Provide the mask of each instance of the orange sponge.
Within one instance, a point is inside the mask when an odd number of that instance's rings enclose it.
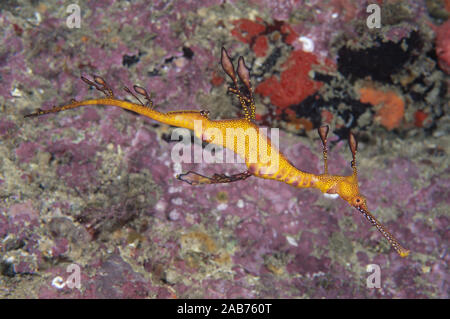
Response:
[[[364,87],[360,89],[360,101],[363,103],[369,103],[375,106],[377,105],[381,105],[381,107],[377,112],[376,116],[376,120],[380,122],[386,129],[391,130],[399,126],[404,116],[405,108],[403,98],[393,91],[385,91],[377,89],[370,87]]]

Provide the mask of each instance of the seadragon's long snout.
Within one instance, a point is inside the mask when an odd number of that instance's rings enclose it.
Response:
[[[386,229],[366,208],[361,205],[357,205],[359,206],[354,206],[372,225],[376,227],[381,234],[385,237],[392,246],[397,253],[402,257],[405,257],[409,255],[410,251],[402,246],[396,238],[388,231]]]
[[[323,144],[324,174],[318,176],[318,180],[315,187],[328,194],[337,194],[360,212],[372,225],[376,227],[381,234],[385,237],[395,250],[401,257],[405,257],[409,255],[410,251],[402,246],[399,242],[368,210],[365,197],[359,193],[356,162],[357,142],[355,137],[351,132],[349,135],[349,145],[352,155],[351,168],[352,166],[353,174],[349,176],[334,176],[328,174],[327,157],[327,141],[328,127],[327,125],[319,127],[318,132]]]

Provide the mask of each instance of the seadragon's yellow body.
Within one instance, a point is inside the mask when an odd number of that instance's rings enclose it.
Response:
[[[104,105],[115,106],[135,112],[165,124],[177,127],[184,128],[194,131],[195,135],[205,141],[214,143],[223,147],[227,148],[228,132],[242,131],[248,134],[236,135],[237,140],[230,149],[244,159],[250,173],[254,176],[281,181],[296,187],[314,187],[319,189],[324,192],[329,191],[338,180],[341,176],[320,175],[304,172],[296,168],[276,147],[272,145],[270,138],[260,132],[259,127],[252,122],[244,119],[211,120],[204,112],[198,111],[176,111],[164,113],[148,107],[130,102],[109,98],[87,100],[80,102],[73,102],[65,107],[65,109],[91,105]],[[250,161],[253,158],[258,158],[261,151],[262,148],[271,156],[272,160],[266,163]],[[206,132],[212,129],[220,131],[222,139],[216,139],[212,136],[207,136]],[[257,137],[256,148],[249,147],[250,141],[247,137],[252,134]],[[201,131],[195,130],[195,126],[201,127]],[[245,147],[239,147],[239,145],[245,145]]]
[[[48,110],[40,110],[25,117],[33,117],[88,105],[107,105],[114,106],[129,110],[165,124],[192,130],[198,138],[221,146],[230,149],[244,159],[247,167],[247,172],[230,177],[216,174],[212,179],[196,173],[190,172],[180,179],[191,184],[207,184],[232,182],[252,176],[280,181],[299,188],[315,188],[324,193],[337,194],[351,205],[360,211],[385,237],[400,256],[405,257],[410,253],[400,244],[368,210],[365,199],[359,192],[355,159],[356,147],[356,141],[351,133],[349,141],[353,157],[352,165],[353,174],[348,176],[330,175],[327,169],[327,158],[326,139],[329,127],[322,127],[318,130],[324,146],[325,173],[318,175],[303,171],[295,167],[278,149],[253,121],[254,115],[254,103],[248,70],[241,57],[238,64],[237,73],[249,92],[244,95],[238,87],[236,73],[227,52],[222,48],[222,66],[224,70],[233,81],[234,85],[228,90],[238,96],[245,113],[245,118],[222,120],[212,120],[208,118],[208,112],[202,111],[176,111],[164,113],[154,109],[151,99],[143,88],[134,85],[135,92],[144,96],[148,103],[137,104],[115,98],[110,88],[102,78],[94,76],[95,83],[83,77],[81,79],[106,94],[106,98],[85,100],[79,102],[74,100],[69,104]],[[261,161],[261,153],[265,153],[270,160]],[[127,87],[126,91],[134,96],[140,101]],[[228,143],[231,134],[232,143]]]

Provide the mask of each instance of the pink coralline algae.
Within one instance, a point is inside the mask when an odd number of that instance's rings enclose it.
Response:
[[[450,20],[448,20],[437,28],[436,45],[436,54],[438,55],[440,68],[448,74],[450,74]]]
[[[353,50],[359,38],[368,39],[358,46],[378,47],[365,27],[366,1],[287,1],[253,0],[244,5],[238,1],[122,1],[105,0],[82,3],[82,28],[67,29],[61,7],[25,5],[20,13],[6,4],[0,14],[3,41],[0,56],[0,298],[448,298],[449,170],[445,165],[449,150],[444,127],[446,116],[424,102],[427,93],[444,100],[445,90],[427,78],[431,63],[407,70],[409,63],[433,59],[429,51],[409,59],[393,82],[381,83],[370,74],[354,79],[337,73],[338,51],[347,44]],[[234,54],[234,63],[241,54],[251,69],[258,114],[281,115],[293,104],[312,130],[324,117],[337,135],[330,137],[329,168],[332,174],[350,174],[350,157],[345,140],[351,128],[360,140],[357,159],[361,192],[367,197],[369,208],[413,253],[401,260],[362,215],[344,202],[310,190],[297,189],[275,181],[252,178],[234,183],[194,187],[175,179],[175,174],[192,170],[206,175],[243,172],[245,164],[174,163],[171,153],[177,141],[170,140],[174,129],[115,107],[86,107],[36,119],[22,119],[24,115],[39,107],[45,109],[77,99],[97,98],[103,95],[79,80],[80,75],[98,74],[108,81],[117,97],[136,101],[121,88],[137,85],[147,88],[157,109],[165,112],[188,109],[209,110],[214,118],[235,118],[240,111],[236,97],[226,93],[227,80],[219,65],[221,45]],[[401,93],[405,98],[405,124],[388,132],[370,121],[377,110],[359,102],[357,92],[372,77],[371,83]],[[316,134],[294,130],[292,134],[280,129],[280,149],[295,166],[315,174],[323,171],[321,144]],[[378,31],[386,39],[399,42],[423,25],[425,1],[406,1],[413,15]],[[436,46],[441,70],[447,70],[448,21],[437,31]],[[378,264],[382,272],[381,289],[366,288],[367,264]],[[80,270],[80,289],[63,284],[69,275],[68,267],[77,265]],[[385,8],[402,8],[398,1],[376,1]],[[307,53],[300,37],[310,39],[315,46]],[[421,32],[416,36],[426,44],[432,32]],[[206,145],[197,142],[190,150],[205,151]],[[366,121],[357,125],[351,120],[359,114]],[[433,78],[440,78],[443,71],[432,69]],[[425,117],[416,112],[416,98]],[[417,70],[419,77],[408,81]],[[412,53],[419,47],[411,43]]]

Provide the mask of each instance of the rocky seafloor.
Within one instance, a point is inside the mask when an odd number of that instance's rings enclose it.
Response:
[[[279,1],[255,0],[244,4],[238,1],[81,1],[73,8],[63,1],[1,1],[0,5],[0,107],[0,298],[449,298],[449,116],[449,1],[374,1],[381,10],[381,28],[368,28],[367,1]],[[101,75],[120,98],[134,100],[122,87],[137,84],[150,90],[158,111],[209,110],[211,118],[231,118],[243,115],[237,98],[226,92],[229,82],[219,64],[221,47],[226,47],[234,62],[242,55],[251,72],[256,102],[256,121],[259,125],[280,128],[280,149],[297,168],[318,174],[322,172],[322,147],[316,130],[323,122],[331,126],[329,168],[332,174],[351,174],[351,156],[346,140],[351,129],[360,141],[357,158],[360,189],[367,199],[370,210],[412,253],[406,258],[399,257],[377,230],[343,200],[324,197],[319,191],[295,188],[279,182],[251,177],[243,181],[220,185],[192,186],[175,179],[177,173],[193,170],[206,175],[242,172],[244,164],[173,163],[173,128],[119,108],[91,106],[26,120],[24,114],[77,100],[103,96],[80,80],[80,76]],[[367,266],[377,264],[381,272],[380,288],[367,287]],[[75,268],[79,273],[79,287],[71,285]],[[206,146],[198,142],[191,148],[197,152],[205,151]],[[75,16],[80,8],[79,28]]]

